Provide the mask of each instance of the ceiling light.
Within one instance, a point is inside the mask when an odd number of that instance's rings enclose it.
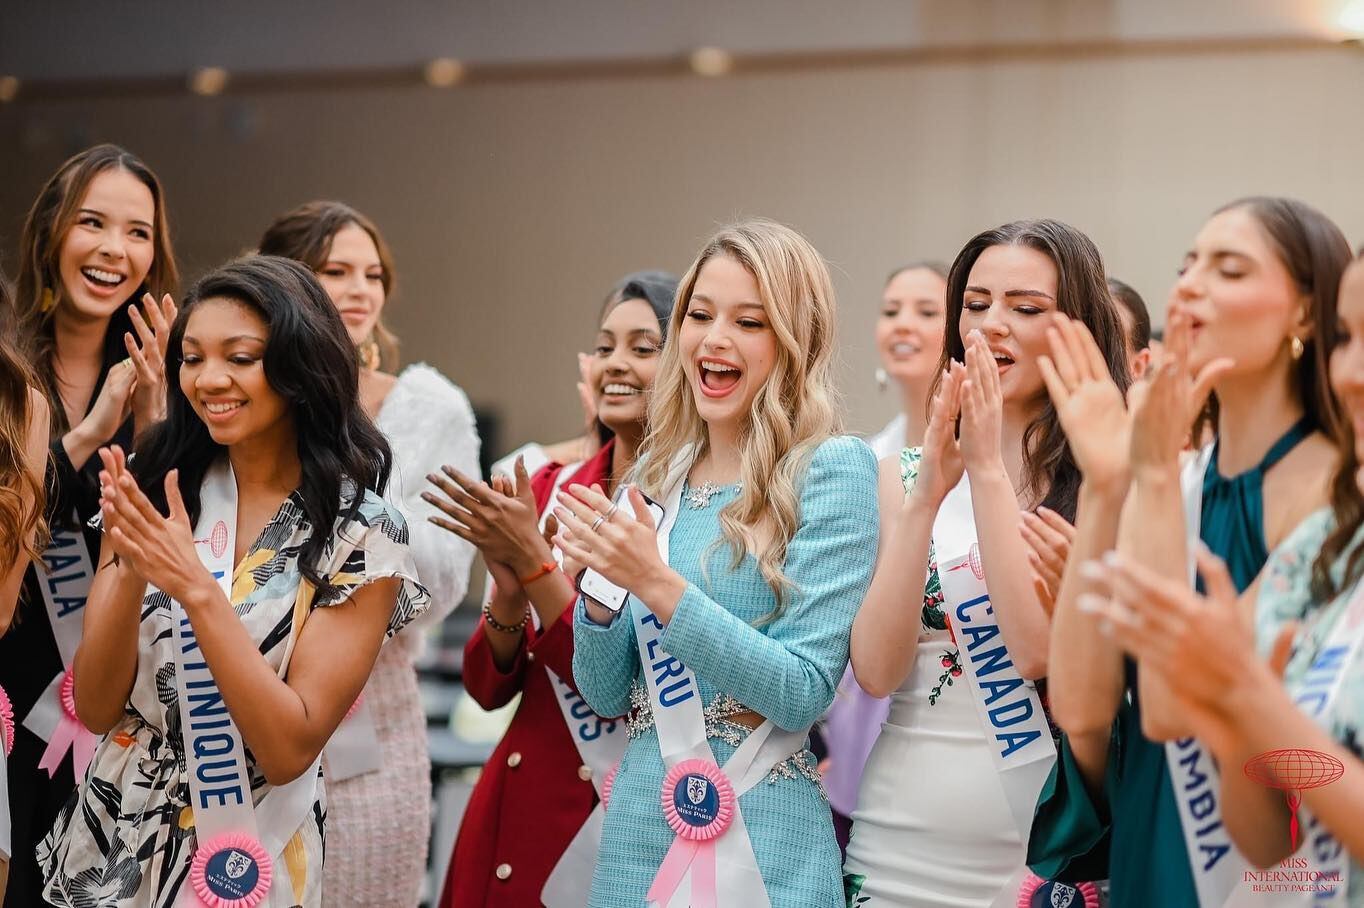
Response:
[[[423,69],[423,77],[426,83],[432,87],[445,88],[451,87],[461,81],[465,73],[465,66],[459,61],[452,58],[436,58],[427,63]]]
[[[192,92],[201,96],[214,96],[220,94],[226,86],[228,81],[228,74],[226,70],[220,67],[206,67],[195,70],[189,77],[189,87]]]
[[[725,75],[732,71],[734,63],[733,57],[728,51],[714,47],[699,47],[690,54],[690,66],[697,75],[708,77],[716,77]]]

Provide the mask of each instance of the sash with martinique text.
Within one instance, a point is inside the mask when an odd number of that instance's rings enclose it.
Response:
[[[264,901],[273,885],[291,885],[278,860],[286,845],[311,811],[318,775],[317,762],[291,783],[271,788],[256,805],[253,799],[245,746],[197,640],[193,624],[180,602],[172,602],[171,610],[175,631],[176,676],[197,848],[191,863],[189,885],[183,888],[177,905],[183,908],[202,904],[212,908],[250,908]],[[218,462],[207,473],[201,491],[202,511],[195,529],[196,547],[204,564],[231,603],[237,502],[236,482],[226,460]],[[295,641],[291,639],[279,677],[283,677]]]

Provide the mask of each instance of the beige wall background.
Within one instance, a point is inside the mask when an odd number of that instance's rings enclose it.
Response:
[[[43,180],[68,153],[94,141],[114,141],[136,150],[159,172],[168,190],[175,243],[188,278],[251,245],[274,213],[314,197],[342,197],[378,220],[396,253],[400,287],[389,314],[409,361],[430,361],[503,419],[503,446],[567,436],[577,428],[574,352],[589,345],[600,299],[620,274],[645,266],[684,270],[704,238],[722,222],[758,214],[786,221],[806,233],[829,260],[840,297],[841,381],[851,428],[872,431],[893,413],[894,401],[876,394],[871,336],[882,279],[891,267],[910,258],[949,258],[972,233],[1012,218],[1058,216],[1088,232],[1103,250],[1110,273],[1134,283],[1159,318],[1178,261],[1205,215],[1223,202],[1252,192],[1295,195],[1327,211],[1356,245],[1364,241],[1364,119],[1358,115],[1364,56],[1358,48],[1325,46],[1292,50],[1169,50],[1127,54],[1065,54],[1027,60],[908,63],[865,68],[705,79],[686,76],[361,91],[25,102],[0,107],[0,247],[11,272],[22,216]]]

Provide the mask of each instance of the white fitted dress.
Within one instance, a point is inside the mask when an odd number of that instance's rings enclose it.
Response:
[[[889,713],[864,770],[845,867],[849,904],[858,908],[983,908],[990,904],[1024,860],[1024,844],[1016,828],[979,721],[970,688],[958,664],[957,647],[945,622],[935,560],[930,548],[930,564],[922,605],[923,627],[913,668],[900,688],[892,695]],[[912,487],[921,453],[916,447],[902,453],[901,470],[907,491]]]

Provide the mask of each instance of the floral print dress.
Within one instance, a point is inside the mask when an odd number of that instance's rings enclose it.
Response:
[[[171,599],[163,592],[150,588],[141,609],[137,674],[123,720],[101,742],[86,777],[37,851],[48,902],[65,908],[173,908],[185,884],[197,844],[191,807],[176,683]],[[231,599],[236,612],[268,663],[279,672],[292,637],[296,602],[306,594],[299,565],[300,549],[313,532],[297,491],[286,500],[234,570]],[[429,595],[415,580],[406,524],[397,510],[372,493],[366,491],[354,516],[338,521],[322,560],[335,592],[314,596],[305,613],[347,601],[359,588],[382,578],[396,577],[402,580],[387,632],[390,637],[428,607]],[[277,862],[288,874],[279,873],[263,905],[267,908],[320,908],[326,795],[319,778],[310,815],[296,831]],[[272,789],[247,750],[253,800],[257,803]],[[355,492],[347,490],[342,499],[342,514],[348,509]]]
[[[1301,623],[1283,676],[1286,687],[1291,691],[1297,688],[1345,615],[1354,596],[1361,594],[1359,582],[1345,586],[1329,603],[1318,602],[1310,591],[1313,565],[1325,539],[1337,526],[1331,509],[1325,508],[1308,517],[1272,554],[1266,566],[1256,608],[1256,645],[1267,658],[1284,623],[1291,621]],[[1340,691],[1329,708],[1326,724],[1328,733],[1352,752],[1357,761],[1364,761],[1364,658],[1359,658],[1346,667]],[[1364,863],[1352,859],[1346,903],[1353,908],[1364,906]],[[1360,529],[1331,567],[1331,575],[1336,587],[1340,589],[1348,561],[1364,543],[1364,528]],[[1357,763],[1346,771],[1358,771]]]

